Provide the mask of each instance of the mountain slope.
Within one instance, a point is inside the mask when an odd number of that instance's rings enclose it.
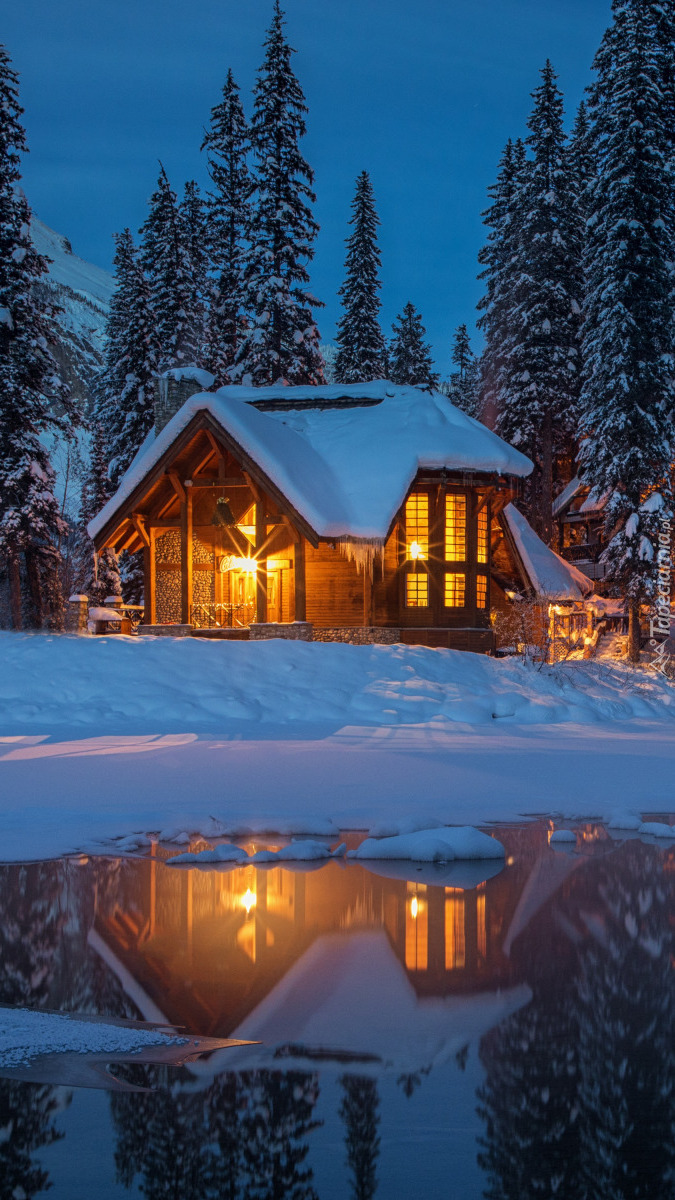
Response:
[[[105,330],[110,300],[114,289],[114,278],[109,272],[82,259],[74,253],[68,239],[52,230],[34,216],[31,225],[31,238],[38,252],[49,259],[49,273],[38,283],[38,289],[62,310],[56,314],[57,345],[52,349],[75,398],[80,399],[87,408],[92,398],[92,380],[103,365]]]

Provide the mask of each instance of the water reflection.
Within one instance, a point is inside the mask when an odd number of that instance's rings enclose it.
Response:
[[[249,868],[179,871],[164,865],[168,853],[156,845],[149,860],[88,859],[0,868],[0,1002],[185,1024],[190,1031],[217,1036],[263,1036],[267,1046],[176,1071],[136,1066],[119,1069],[129,1081],[157,1087],[153,1094],[111,1094],[108,1137],[118,1186],[153,1197],[176,1195],[185,1200],[387,1196],[420,1195],[414,1160],[421,1145],[432,1194],[445,1195],[452,1166],[457,1194],[506,1200],[550,1196],[664,1200],[672,1195],[675,1019],[673,956],[674,849],[611,840],[591,825],[579,835],[580,855],[555,852],[544,824],[500,833],[507,845],[507,867],[491,878],[440,879],[432,872],[407,870],[403,879],[332,861],[317,871]],[[0,1081],[0,1198],[37,1195],[52,1182],[61,1197],[55,1138],[64,1135],[75,1157],[83,1126],[70,1118],[64,1090]],[[113,1177],[97,1181],[95,1192],[104,1199]]]

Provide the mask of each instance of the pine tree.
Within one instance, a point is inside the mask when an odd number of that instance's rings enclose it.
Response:
[[[438,375],[433,372],[433,363],[430,348],[425,342],[426,332],[420,315],[413,304],[409,302],[397,319],[398,323],[392,326],[394,336],[389,351],[389,375],[392,381],[399,384],[407,384],[433,390],[438,386]]]
[[[46,260],[35,251],[30,238],[30,208],[18,188],[21,153],[26,150],[25,135],[20,120],[22,111],[18,99],[18,80],[4,47],[0,47],[0,554],[8,577],[11,618],[14,628],[22,628],[25,599],[30,623],[39,628],[46,619],[52,627],[59,627],[64,612],[58,577],[60,539],[67,531],[54,495],[55,477],[41,435],[58,430],[68,438],[79,419],[51,354],[53,308],[37,294],[36,283],[47,270]]]
[[[199,315],[192,309],[195,299],[188,251],[175,192],[171,187],[162,163],[156,190],[150,198],[148,215],[140,231],[141,239],[140,262],[148,281],[156,363],[158,371],[197,363],[199,356]]]
[[[513,263],[521,214],[525,175],[527,171],[525,146],[520,139],[514,143],[509,138],[499,164],[497,182],[488,190],[492,204],[483,214],[483,220],[489,230],[486,244],[479,254],[479,263],[483,268],[478,277],[485,281],[486,293],[477,306],[482,313],[477,325],[485,333],[485,346],[480,365],[480,409],[486,422],[492,426],[495,422],[499,411],[504,372],[512,343],[512,331],[508,316],[514,305],[515,278]]]
[[[116,248],[114,260],[116,287],[111,303],[106,333],[106,365],[97,390],[99,395],[96,416],[104,428],[111,483],[115,489],[153,425],[156,360],[153,344],[154,337],[149,288],[128,228],[115,236]]]
[[[222,101],[212,109],[210,126],[203,139],[202,148],[208,150],[208,167],[213,189],[208,200],[208,231],[211,262],[217,278],[213,281],[207,330],[206,365],[216,378],[217,386],[223,386],[231,382],[230,375],[245,328],[244,255],[246,231],[250,223],[250,203],[252,183],[247,164],[249,134],[237,86],[230,69],[223,88]]]
[[[108,473],[108,456],[103,428],[98,420],[93,426],[90,459],[82,486],[80,507],[79,568],[80,577],[79,590],[88,597],[92,605],[101,605],[108,596],[121,595],[121,585],[117,557],[112,549],[104,549],[99,555],[95,554],[93,544],[87,534],[87,524],[103,507],[112,494]]]
[[[594,175],[594,164],[592,148],[591,129],[586,103],[582,101],[579,105],[568,148],[567,156],[572,188],[575,196],[579,219],[584,228],[580,235],[580,241],[583,246],[587,214],[587,203],[588,191]]]
[[[581,284],[579,231],[566,154],[562,98],[551,63],[547,61],[541,73],[542,83],[533,93],[534,107],[528,125],[530,132],[527,142],[533,154],[525,179],[514,254],[509,268],[514,274],[512,303],[506,319],[510,327],[511,346],[503,366],[497,432],[532,458],[535,469],[528,483],[529,516],[539,535],[550,544],[553,532],[552,503],[557,458],[568,454],[577,423],[578,351]]]
[[[583,479],[601,495],[610,494],[606,510],[610,540],[606,555],[610,579],[628,595],[630,619],[629,644],[632,659],[639,656],[639,605],[654,595],[657,576],[657,539],[660,516],[671,504],[670,470],[672,462],[673,388],[673,314],[671,266],[673,260],[671,138],[662,94],[666,69],[664,50],[649,9],[641,0],[613,0],[614,22],[604,37],[593,65],[597,75],[590,98],[596,176],[589,190],[590,214],[585,252],[586,291],[583,336],[585,379],[582,393],[581,468]]]
[[[477,418],[480,410],[478,361],[472,350],[466,324],[462,324],[456,328],[451,358],[457,369],[444,386],[444,390],[453,404],[471,417]]]
[[[380,223],[376,212],[371,181],[367,172],[363,171],[358,177],[350,221],[353,231],[347,240],[346,279],[338,293],[343,299],[343,315],[338,323],[337,342],[336,376],[339,382],[348,383],[367,382],[386,376],[386,347],[379,323],[380,300],[378,293],[380,289],[379,270],[381,263],[377,242],[377,227]]]
[[[251,321],[239,345],[232,379],[255,387],[278,382],[289,384],[320,384],[323,380],[318,331],[311,310],[320,304],[307,290],[309,279],[306,263],[312,259],[318,227],[310,207],[316,200],[312,187],[314,174],[300,152],[299,143],[306,131],[304,95],[290,63],[293,51],[283,33],[284,16],[279,1],[275,0],[273,18],[265,44],[265,59],[256,83],[254,111],[250,133],[255,162],[255,179],[247,237],[249,247],[244,270],[247,312]]]
[[[195,181],[187,181],[184,187],[184,195],[179,210],[179,221],[180,239],[183,247],[189,273],[188,306],[187,310],[192,328],[189,340],[195,349],[194,364],[203,364],[205,355],[207,309],[209,301],[210,283],[208,275],[209,267],[209,249],[208,245],[206,204]]]

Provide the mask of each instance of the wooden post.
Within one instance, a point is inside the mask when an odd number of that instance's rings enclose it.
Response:
[[[266,547],[267,534],[264,498],[256,499],[255,512],[255,555],[257,562],[256,619],[257,623],[266,623],[268,618],[267,597],[267,570]]]
[[[300,536],[294,547],[294,621],[306,621],[306,586],[305,553],[304,538]]]
[[[180,507],[181,524],[181,624],[190,624],[192,600],[192,562],[193,558],[192,549],[192,490],[188,488]]]
[[[144,624],[155,624],[156,602],[155,596],[156,588],[156,573],[155,569],[156,555],[156,537],[155,530],[148,530],[149,545],[144,548]]]
[[[364,563],[363,570],[363,626],[370,627],[373,623],[373,564]]]

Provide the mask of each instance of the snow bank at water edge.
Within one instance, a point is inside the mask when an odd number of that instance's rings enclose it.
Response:
[[[380,839],[368,838],[355,850],[348,852],[349,858],[378,860],[383,859],[446,863],[458,858],[462,860],[504,858],[505,852],[503,845],[496,839],[472,827],[438,828],[393,836]]]

